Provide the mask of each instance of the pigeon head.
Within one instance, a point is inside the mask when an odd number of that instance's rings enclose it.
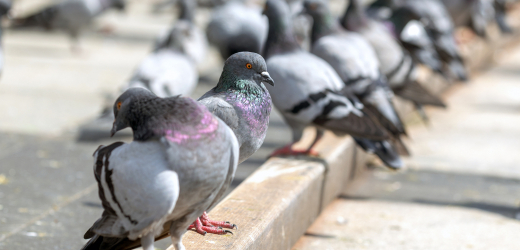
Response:
[[[305,0],[303,4],[304,9],[302,13],[310,15],[315,19],[320,16],[329,15],[330,12],[328,8],[327,3],[322,0]]]
[[[403,30],[409,22],[413,20],[421,20],[421,16],[417,13],[411,9],[407,8],[399,8],[395,10],[390,18],[391,21],[400,33]]]
[[[267,0],[265,4],[263,14],[267,16],[269,24],[268,36],[264,48],[263,54],[266,59],[277,54],[299,50],[300,48],[292,29],[292,15],[288,5],[284,0]]]
[[[221,89],[234,88],[240,89],[251,83],[254,83],[259,86],[262,86],[262,83],[267,83],[274,86],[274,82],[267,71],[266,63],[263,57],[258,54],[250,52],[240,52],[234,54],[227,59],[225,63],[224,68],[217,86],[217,90]]]
[[[284,27],[289,24],[290,24],[291,12],[286,2],[282,0],[267,0],[264,7],[263,14],[267,16],[269,18],[270,30],[272,25],[272,20],[276,20],[277,24],[277,26],[279,25],[283,27]]]
[[[124,0],[111,0],[110,3],[110,5],[111,7],[120,11],[124,11],[126,7],[126,5]]]
[[[192,23],[188,21],[184,20],[179,20],[171,30],[170,30],[166,44],[170,49],[177,50],[183,53],[186,53],[187,47],[191,41],[191,37],[193,36],[192,31]]]
[[[348,30],[354,31],[358,30],[358,28],[365,26],[368,21],[368,19],[365,13],[365,7],[363,4],[362,0],[350,0],[348,4],[347,3],[347,8],[345,12],[340,21],[343,26],[344,27]]]
[[[142,88],[130,88],[119,96],[115,102],[113,108],[114,116],[115,118],[111,132],[112,137],[116,132],[128,127],[130,127],[134,124],[138,124],[142,118],[133,111],[135,110],[139,110],[139,107],[137,107],[143,100],[156,98],[155,94],[146,89]]]
[[[181,0],[177,3],[179,4],[180,12],[179,18],[180,20],[184,20],[192,22],[194,21],[195,11],[197,7],[197,2],[193,0]]]
[[[311,34],[312,41],[313,45],[319,38],[332,33],[336,31],[337,27],[337,23],[336,18],[332,16],[329,9],[328,4],[325,0],[306,0],[303,4],[303,9],[302,14],[308,14],[313,18],[313,22]]]

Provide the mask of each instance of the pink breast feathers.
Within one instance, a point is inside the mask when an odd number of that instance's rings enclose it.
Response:
[[[165,137],[170,141],[178,144],[182,144],[191,141],[199,140],[204,139],[212,139],[216,136],[216,132],[218,128],[218,119],[213,116],[210,112],[206,111],[203,117],[197,125],[190,127],[185,127],[181,129],[177,130],[166,130]]]

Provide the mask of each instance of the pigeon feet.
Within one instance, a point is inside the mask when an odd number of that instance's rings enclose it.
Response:
[[[235,224],[231,224],[230,222],[226,221],[216,221],[209,219],[209,217],[205,211],[200,218],[200,219],[203,226],[207,226],[211,227],[211,226],[224,228],[233,229],[238,229],[237,225]]]
[[[294,144],[291,144],[287,145],[282,148],[276,150],[268,157],[283,156],[288,156],[305,155],[317,157],[319,156],[319,154],[311,148],[310,148],[306,150],[296,150],[292,149],[292,145]]]
[[[221,226],[215,226],[213,223],[217,224],[221,224],[227,228],[236,228],[238,227],[234,224],[230,224],[229,222],[218,222],[209,220],[205,211],[204,214],[199,218],[191,225],[189,226],[188,230],[193,230],[198,233],[204,236],[208,233],[212,234],[223,235],[230,233],[228,234],[233,234],[231,231],[223,229],[223,227]]]

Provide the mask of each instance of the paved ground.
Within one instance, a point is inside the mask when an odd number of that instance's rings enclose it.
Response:
[[[500,56],[498,65],[490,70],[477,76],[469,84],[457,86],[447,93],[448,110],[428,110],[431,120],[430,126],[416,125],[409,128],[410,139],[408,143],[414,156],[407,160],[409,168],[405,171],[391,172],[381,168],[373,168],[355,181],[344,195],[330,205],[295,246],[293,250],[316,249],[506,249],[520,249],[517,233],[520,229],[520,221],[515,219],[520,209],[520,113],[520,46],[516,46]]]

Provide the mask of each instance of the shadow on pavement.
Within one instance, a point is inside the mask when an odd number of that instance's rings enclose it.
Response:
[[[350,185],[346,192],[340,198],[345,199],[368,200],[383,200],[441,206],[452,206],[476,209],[497,214],[509,218],[515,219],[517,214],[520,210],[518,206],[520,189],[520,180],[516,179],[482,175],[440,172],[428,170],[411,170],[395,173],[374,169]]]

